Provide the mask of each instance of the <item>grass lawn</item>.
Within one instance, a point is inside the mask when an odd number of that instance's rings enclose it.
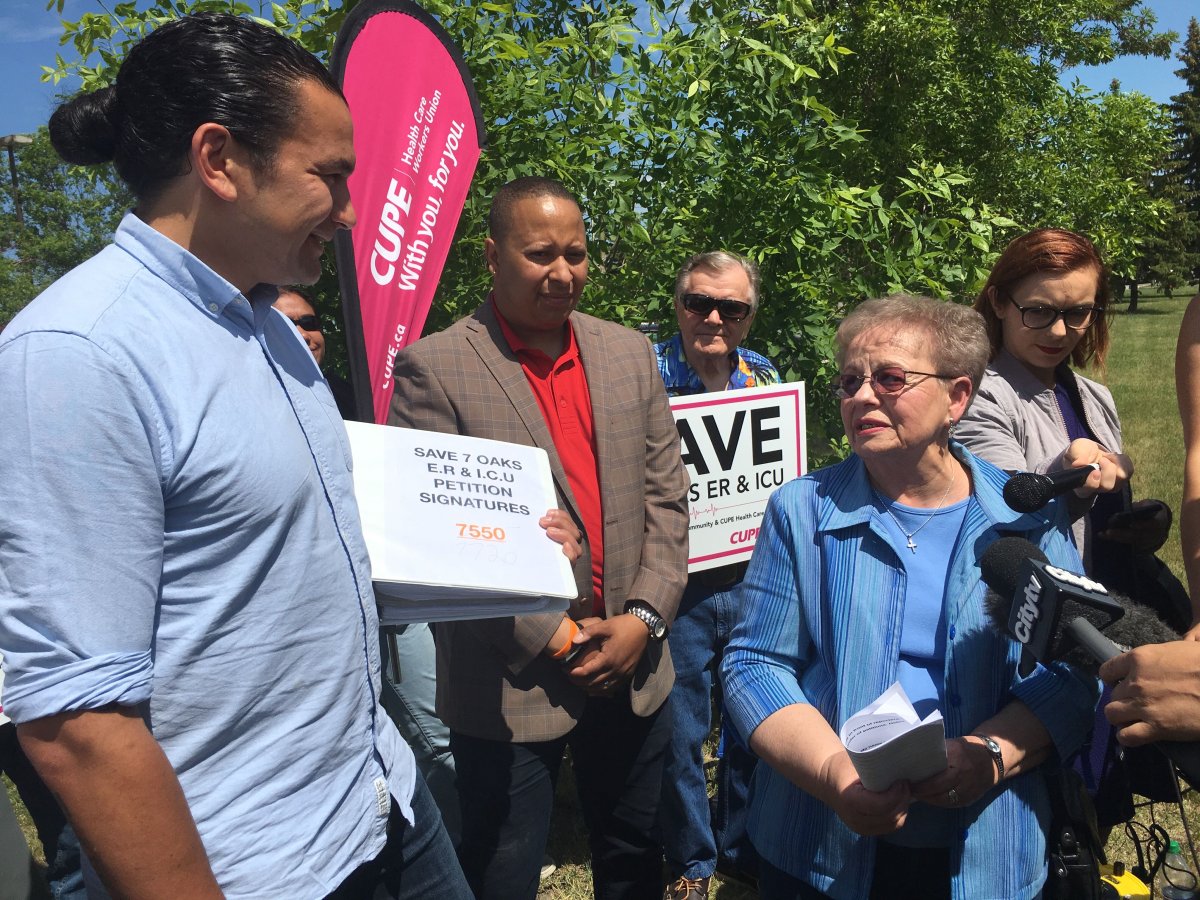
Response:
[[[1182,494],[1183,444],[1174,383],[1174,355],[1180,321],[1194,289],[1172,298],[1142,294],[1137,315],[1118,315],[1113,322],[1113,340],[1106,373],[1087,372],[1110,387],[1121,417],[1125,450],[1135,465],[1133,488],[1135,499],[1156,498],[1167,502],[1177,517]],[[1146,825],[1155,819],[1185,846],[1185,829],[1176,807],[1162,803],[1141,808],[1134,820]],[[1158,556],[1184,581],[1177,523]],[[1107,850],[1110,858],[1132,863],[1136,856],[1127,837],[1118,828],[1110,838]],[[1200,802],[1193,791],[1183,797],[1188,828],[1194,836],[1200,828]]]
[[[1134,493],[1136,498],[1159,498],[1178,511],[1182,491],[1183,445],[1175,395],[1173,371],[1174,350],[1181,316],[1193,291],[1171,298],[1143,294],[1138,315],[1118,315],[1113,324],[1113,345],[1106,372],[1085,373],[1109,385],[1121,415],[1125,449],[1135,463]],[[578,813],[568,766],[564,768],[559,787],[548,851],[560,868],[545,882],[539,896],[545,900],[584,900],[592,895],[586,837]],[[1145,824],[1160,821],[1171,836],[1184,843],[1185,835],[1177,810],[1166,803],[1140,809],[1135,820]],[[1107,846],[1110,858],[1132,864],[1137,858],[1127,837],[1117,828]],[[755,893],[737,884],[721,884],[718,876],[710,897],[734,900],[755,897]],[[1183,579],[1177,528],[1159,555]],[[1187,822],[1193,834],[1200,830],[1200,803],[1190,791],[1183,799]],[[22,820],[32,847],[38,844],[26,815]],[[19,800],[5,781],[19,816],[25,816]]]
[[[1105,382],[1113,393],[1122,422],[1125,450],[1135,464],[1133,487],[1135,498],[1156,498],[1167,502],[1177,516],[1182,494],[1183,446],[1174,382],[1174,354],[1180,321],[1191,292],[1172,298],[1142,295],[1137,315],[1118,315],[1113,321],[1111,350],[1106,373],[1090,371],[1085,374]],[[1177,526],[1174,526],[1171,537],[1158,554],[1182,580],[1184,576]]]

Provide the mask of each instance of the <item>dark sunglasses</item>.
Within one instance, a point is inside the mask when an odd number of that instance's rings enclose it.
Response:
[[[1086,330],[1095,320],[1096,314],[1104,312],[1104,308],[1099,306],[1076,306],[1063,309],[1042,305],[1022,307],[1011,301],[1020,312],[1022,322],[1025,327],[1037,330],[1049,328],[1061,317],[1068,328],[1079,331]]]
[[[910,376],[916,376],[949,379],[957,376],[905,370],[897,366],[887,366],[879,369],[869,375],[847,374],[836,376],[831,386],[833,394],[839,399],[848,399],[856,395],[864,383],[869,381],[877,394],[897,394],[908,385]]]
[[[300,329],[307,331],[322,331],[321,321],[319,317],[315,315],[305,315],[293,318],[290,320]]]
[[[705,294],[697,293],[687,293],[682,298],[682,304],[687,311],[705,318],[716,308],[722,321],[735,322],[740,322],[747,318],[753,310],[750,304],[745,302],[731,299],[717,299]]]

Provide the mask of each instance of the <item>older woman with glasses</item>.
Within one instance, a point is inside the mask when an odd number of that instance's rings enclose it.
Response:
[[[1061,229],[1038,229],[1012,240],[997,261],[974,307],[986,321],[992,357],[977,397],[955,436],[976,454],[1006,470],[1049,472],[1098,463],[1073,502],[1075,541],[1091,573],[1104,580],[1105,572],[1096,570],[1092,562],[1103,565],[1105,555],[1129,569],[1128,548],[1153,552],[1166,540],[1171,511],[1159,501],[1149,500],[1130,505],[1128,483],[1134,467],[1122,450],[1120,421],[1110,392],[1103,385],[1077,374],[1069,365],[1102,367],[1110,344],[1108,271],[1090,239]],[[1096,553],[1096,538],[1128,545],[1126,554]],[[1092,502],[1097,491],[1111,495]]]
[[[739,616],[722,670],[729,718],[761,759],[751,791],[750,835],[764,862],[760,894],[765,898],[1029,898],[1038,896],[1046,876],[1046,843],[1040,824],[1050,815],[1046,783],[1038,767],[1079,747],[1091,722],[1096,683],[1059,663],[1019,677],[1017,646],[987,626],[978,558],[1003,533],[1023,534],[1063,569],[1081,570],[1060,503],[1029,514],[1016,514],[1001,499],[1005,474],[950,440],[951,427],[964,415],[986,364],[989,346],[981,318],[968,307],[898,294],[866,302],[845,318],[837,333],[839,375],[834,385],[852,454],[846,461],[791,482],[773,495],[739,599]],[[880,793],[865,789],[837,735],[841,725],[898,680],[922,716],[937,707],[945,718],[947,769],[919,783],[899,781]]]

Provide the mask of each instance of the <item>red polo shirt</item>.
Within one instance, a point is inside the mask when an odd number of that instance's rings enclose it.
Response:
[[[593,615],[605,617],[603,598],[603,518],[599,482],[594,423],[588,383],[572,328],[566,327],[566,344],[558,359],[552,359],[542,351],[528,346],[513,332],[497,307],[496,316],[505,338],[519,360],[550,433],[580,513],[591,553],[593,586]]]

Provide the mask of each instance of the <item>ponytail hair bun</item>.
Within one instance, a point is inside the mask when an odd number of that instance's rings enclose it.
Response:
[[[114,159],[117,140],[117,127],[114,120],[117,114],[115,88],[110,86],[92,92],[80,94],[60,105],[51,116],[48,127],[52,145],[60,157],[69,164],[90,165],[108,162]]]

